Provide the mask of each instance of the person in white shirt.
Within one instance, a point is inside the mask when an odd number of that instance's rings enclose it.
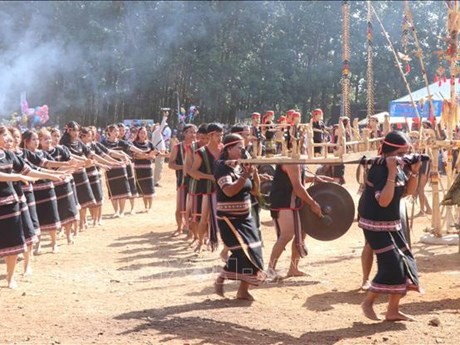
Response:
[[[154,178],[154,187],[160,187],[159,182],[161,179],[161,175],[164,163],[165,156],[166,152],[166,145],[165,140],[163,136],[163,132],[167,124],[167,120],[169,115],[169,111],[163,111],[163,116],[161,124],[153,131],[152,136],[152,142],[155,148],[160,154],[155,157]]]

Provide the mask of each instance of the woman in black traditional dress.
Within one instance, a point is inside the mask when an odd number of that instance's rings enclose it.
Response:
[[[237,294],[237,299],[254,300],[248,290],[250,285],[257,285],[264,281],[262,246],[258,231],[251,213],[251,201],[250,197],[253,186],[250,177],[257,173],[257,169],[251,166],[242,166],[228,162],[242,158],[242,150],[244,149],[243,138],[237,134],[228,134],[223,141],[224,146],[221,156],[217,162],[214,174],[217,186],[217,213],[218,225],[222,240],[231,253],[223,270],[215,282],[216,293],[223,296],[223,284],[225,279],[240,280],[240,284]]]
[[[132,164],[126,164],[126,170],[128,178],[128,182],[130,190],[130,195],[128,198],[130,202],[130,211],[127,213],[131,215],[134,214],[135,199],[139,196],[135,179],[134,170]],[[118,131],[119,129],[118,139],[132,145],[131,141],[129,139],[129,133],[126,127],[123,123],[118,123]],[[134,159],[133,158],[132,151],[128,150],[123,151],[129,156],[130,160]]]
[[[13,152],[4,150],[7,145],[7,141],[12,141],[9,131],[6,127],[0,125],[0,257],[4,257],[7,269],[6,279],[8,288],[15,288],[17,285],[14,278],[14,275],[18,254],[23,253],[27,250],[26,241],[24,235],[23,213],[22,208],[26,205],[17,193],[17,189],[13,185],[14,182],[21,182],[28,183],[33,181],[33,178],[26,176],[31,170],[23,160],[18,158]]]
[[[68,153],[68,155],[71,155],[70,151],[67,147],[60,144],[60,142],[62,135],[60,129],[56,128],[51,128],[50,131],[52,139],[52,145],[55,147],[60,147],[60,148]],[[76,188],[75,181],[72,175],[71,179],[71,183],[73,191],[73,195],[74,197],[77,210],[78,210],[82,209],[78,201]],[[76,236],[77,235],[79,226],[79,222],[75,222],[72,231],[74,236]]]
[[[122,160],[125,164],[117,168],[113,168],[109,171],[106,172],[106,179],[108,187],[109,199],[110,197],[115,212],[113,217],[115,218],[124,216],[125,200],[131,196],[131,191],[128,179],[128,174],[126,169],[126,165],[130,165],[131,163],[130,157],[125,152],[133,152],[141,154],[144,152],[126,141],[118,139],[119,133],[118,127],[115,125],[111,125],[107,127],[107,138],[101,143],[110,150],[110,155],[114,158]]]
[[[81,208],[79,211],[80,215],[80,222],[79,229],[81,232],[85,228],[87,228],[86,209],[96,205],[96,201],[90,185],[90,182],[85,168],[93,165],[92,159],[94,154],[79,140],[80,125],[73,120],[66,125],[66,132],[61,136],[60,144],[68,148],[73,158],[79,161],[82,166],[72,174],[75,181],[78,202]]]
[[[23,218],[24,226],[24,235],[27,247],[27,249],[24,253],[24,275],[30,275],[32,271],[30,263],[30,259],[33,254],[33,245],[38,242],[38,236],[40,236],[40,226],[36,209],[35,199],[33,191],[33,183],[16,182],[14,186],[17,192],[18,196],[24,195],[25,207],[22,208],[25,220]],[[11,145],[7,149],[12,151],[19,159],[23,159],[23,151],[19,146],[21,142],[21,134],[18,128],[12,127],[8,129],[12,138]],[[29,162],[25,163],[30,167]]]
[[[363,230],[366,240],[377,257],[377,273],[371,283],[366,296],[361,306],[366,317],[375,320],[379,319],[373,308],[374,302],[380,293],[389,294],[389,301],[385,319],[390,321],[413,320],[413,318],[399,311],[400,299],[410,290],[420,291],[415,260],[411,252],[403,231],[403,227],[401,222],[400,203],[402,197],[413,193],[417,187],[417,179],[421,162],[410,165],[410,172],[407,177],[402,168],[401,157],[408,152],[410,146],[409,141],[402,132],[395,131],[387,134],[382,142],[380,162],[371,166],[368,172],[364,190],[360,199],[358,208],[359,218],[359,225]]]
[[[75,201],[76,199],[71,181],[73,178],[69,177],[70,178],[54,183],[58,207],[58,211],[61,224],[65,232],[68,244],[73,244],[74,242],[71,230],[80,219],[79,210]],[[61,146],[53,147],[52,142],[51,133],[46,128],[42,128],[38,133],[40,144],[39,148],[47,152],[55,161],[66,162],[73,160],[68,150],[66,150]]]
[[[147,213],[151,210],[153,198],[155,192],[154,187],[152,161],[153,157],[151,152],[155,153],[155,148],[152,142],[148,140],[147,130],[145,126],[141,126],[138,130],[133,142],[133,145],[144,152],[143,154],[134,153],[134,169],[137,185],[137,189],[141,196],[142,196],[145,208],[144,212]]]
[[[41,233],[48,232],[51,237],[52,253],[59,251],[56,240],[56,231],[61,228],[57,203],[55,188],[53,182],[54,178],[52,174],[34,183],[33,191],[36,203],[36,208],[40,226]],[[60,162],[54,161],[52,157],[46,152],[38,149],[39,141],[37,133],[33,130],[27,130],[22,135],[21,147],[23,148],[24,155],[24,159],[32,165],[35,169],[50,168],[72,167],[71,162]],[[60,180],[65,179],[65,175],[56,172],[55,176]],[[40,240],[35,252],[39,254],[41,250]]]
[[[97,145],[94,139],[95,137],[95,129],[88,127],[82,127],[80,133],[80,139],[93,154],[93,159],[95,160],[95,164],[86,168],[87,173],[91,188],[96,202],[95,206],[89,208],[93,222],[93,226],[101,225],[103,197],[102,177],[99,169],[102,168],[107,171],[114,167],[118,167],[120,166],[119,162],[111,158],[108,155],[109,150],[102,145]]]

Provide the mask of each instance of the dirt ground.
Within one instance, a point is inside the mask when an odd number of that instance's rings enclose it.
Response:
[[[68,246],[62,238],[59,254],[51,254],[47,238],[44,253],[33,261],[34,276],[26,278],[18,276],[18,290],[5,289],[4,263],[0,263],[1,280],[0,299],[0,343],[9,344],[267,344],[459,344],[458,325],[460,309],[460,257],[457,246],[439,246],[422,244],[418,242],[431,220],[422,216],[414,219],[413,248],[425,294],[409,293],[402,301],[402,311],[415,316],[416,322],[373,322],[363,316],[359,306],[364,294],[358,289],[361,283],[360,255],[364,237],[356,224],[341,238],[328,243],[307,239],[309,254],[300,264],[309,276],[287,279],[278,283],[267,283],[251,291],[256,300],[252,303],[235,300],[237,284],[229,282],[225,287],[227,298],[223,299],[213,293],[213,281],[222,265],[217,253],[206,253],[201,257],[196,256],[183,238],[170,238],[175,228],[174,213],[175,205],[174,174],[166,168],[150,215],[138,214],[120,219],[105,219],[102,227],[90,228],[78,236],[74,245]],[[275,238],[275,233],[268,211],[262,211],[264,258],[267,263]],[[356,166],[346,166],[346,188],[357,202]],[[279,266],[282,273],[287,271],[289,256],[287,250],[282,256]],[[387,297],[381,297],[376,307],[379,313],[384,313]],[[108,216],[112,211],[110,203],[105,203],[103,212]],[[142,200],[136,200],[136,211],[143,209]],[[21,262],[18,271],[22,272]]]

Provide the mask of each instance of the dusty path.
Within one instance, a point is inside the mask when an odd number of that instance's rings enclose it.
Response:
[[[309,256],[302,261],[301,268],[307,271],[310,276],[266,284],[252,291],[256,301],[251,304],[234,300],[237,285],[230,283],[225,286],[228,299],[223,299],[213,294],[212,282],[221,264],[216,253],[208,253],[202,257],[195,256],[184,240],[169,237],[174,229],[174,174],[166,170],[155,201],[153,215],[141,214],[114,220],[106,219],[102,227],[89,229],[79,235],[74,246],[68,246],[61,239],[61,252],[56,254],[45,253],[35,259],[33,277],[25,279],[18,276],[18,290],[0,289],[0,343],[7,344],[268,344],[457,344],[460,303],[460,258],[457,247],[423,245],[417,242],[430,220],[416,217],[413,246],[426,294],[410,293],[402,302],[402,310],[417,317],[417,321],[405,323],[373,322],[362,317],[359,305],[364,294],[357,290],[361,281],[360,253],[363,243],[362,231],[354,225],[346,235],[331,243],[308,239]],[[275,238],[268,211],[263,211],[264,256],[267,261]],[[357,199],[354,167],[347,167],[347,188]],[[281,271],[287,270],[289,257],[285,251],[280,262]],[[379,313],[384,312],[385,298],[376,306]],[[3,286],[5,266],[1,262],[0,269]],[[437,318],[440,326],[429,326],[430,321]],[[110,205],[105,204],[104,215],[112,212]],[[141,200],[137,200],[136,210],[142,210]]]

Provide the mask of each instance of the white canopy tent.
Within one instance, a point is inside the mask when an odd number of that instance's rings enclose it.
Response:
[[[401,117],[390,117],[390,124],[406,123],[406,119]],[[380,124],[381,124],[384,122],[385,116],[389,116],[389,113],[387,112],[382,112],[374,115],[373,116],[373,117],[377,117]],[[363,126],[364,126],[368,124],[368,118],[366,117],[358,122],[358,125]]]

